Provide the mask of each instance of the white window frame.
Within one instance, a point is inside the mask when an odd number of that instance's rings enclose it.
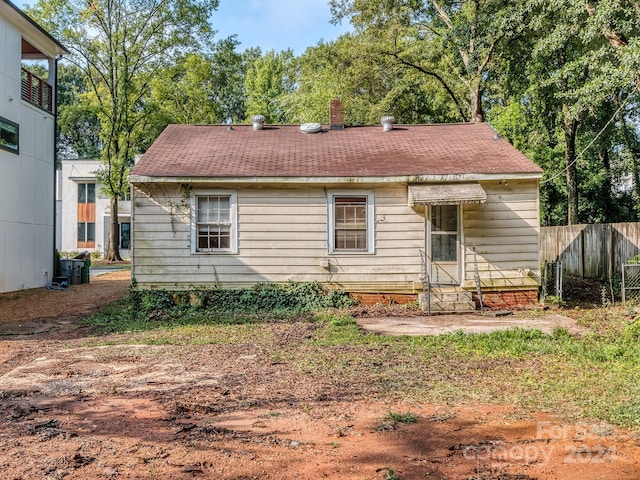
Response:
[[[233,190],[206,189],[208,190],[202,190],[194,191],[190,197],[190,227],[191,239],[190,243],[191,249],[191,254],[201,255],[222,254],[238,254],[237,213],[237,192]],[[199,251],[197,247],[198,242],[197,229],[197,198],[206,196],[228,196],[230,199],[230,247],[226,249],[214,249],[203,251]]]
[[[328,251],[330,254],[343,255],[366,255],[375,254],[375,212],[374,195],[373,191],[367,190],[329,190],[327,193],[328,215]],[[367,246],[366,250],[360,250],[336,249],[335,242],[335,199],[346,197],[366,197],[367,201],[366,210],[366,238]]]

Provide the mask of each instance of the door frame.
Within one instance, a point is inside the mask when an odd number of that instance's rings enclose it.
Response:
[[[463,204],[456,204],[457,212],[457,235],[456,244],[457,262],[443,262],[445,266],[452,266],[451,270],[455,278],[447,274],[443,280],[436,270],[438,262],[432,261],[432,208],[438,205],[425,205],[425,248],[427,263],[426,267],[428,272],[431,284],[435,285],[452,286],[462,286],[464,275],[464,256],[463,213]]]

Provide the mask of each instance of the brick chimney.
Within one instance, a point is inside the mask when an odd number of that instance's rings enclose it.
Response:
[[[339,99],[335,98],[330,101],[330,119],[329,117],[330,130],[344,130],[344,107],[342,101]]]

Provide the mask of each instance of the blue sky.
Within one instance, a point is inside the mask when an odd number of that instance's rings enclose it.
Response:
[[[239,51],[252,47],[259,46],[263,53],[272,49],[277,52],[291,48],[296,56],[301,55],[307,47],[316,45],[320,40],[329,41],[337,39],[341,34],[351,31],[348,21],[336,26],[330,24],[331,15],[328,0],[221,0],[218,10],[212,13],[210,20],[214,29],[218,31],[215,38],[219,40],[235,34],[240,42]],[[14,0],[15,4],[22,8],[25,4],[34,5],[37,0]]]
[[[316,45],[320,40],[331,41],[350,30],[349,24],[344,22],[340,25],[335,26],[329,23],[331,16],[328,0],[220,0],[220,5],[217,11],[212,14],[211,21],[213,28],[218,31],[216,38],[221,39],[236,33],[240,42],[239,51],[259,45],[263,52],[273,49],[277,52],[291,47],[295,55],[301,55],[307,47]]]

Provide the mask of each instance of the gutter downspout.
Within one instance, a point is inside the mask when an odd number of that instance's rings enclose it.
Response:
[[[57,55],[54,60],[54,78],[53,89],[54,93],[53,112],[53,130],[54,128],[53,137],[53,252],[53,257],[51,277],[48,281],[52,281],[56,271],[56,247],[57,233],[56,229],[57,219],[57,210],[56,206],[57,202],[57,155],[58,133],[58,62],[61,58]]]

